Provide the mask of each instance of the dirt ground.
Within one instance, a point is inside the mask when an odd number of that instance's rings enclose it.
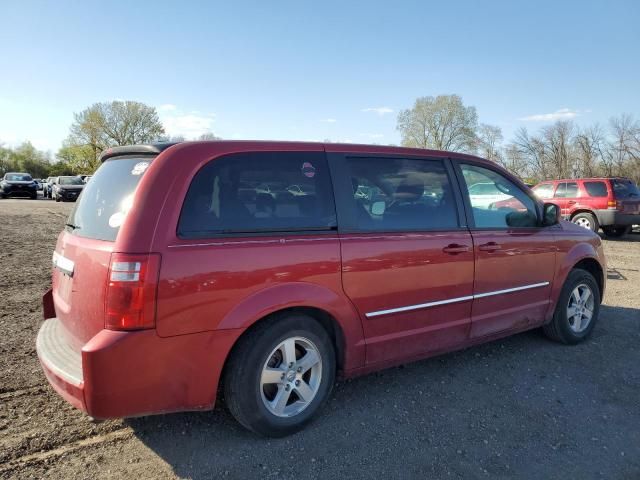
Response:
[[[61,400],[47,384],[37,362],[34,341],[42,315],[40,297],[50,283],[51,254],[58,234],[72,205],[40,200],[0,200],[0,478],[8,478],[310,478],[573,478],[640,479],[640,234],[632,234],[619,241],[604,241],[609,264],[607,293],[598,324],[590,341],[570,348],[550,342],[534,331],[459,352],[339,383],[319,418],[301,433],[278,441],[259,438],[239,427],[223,407],[207,413],[180,414],[96,423]]]

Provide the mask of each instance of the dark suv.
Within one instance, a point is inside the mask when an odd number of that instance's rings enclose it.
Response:
[[[606,236],[620,237],[629,232],[633,224],[640,224],[640,191],[634,182],[630,179],[618,177],[606,178],[566,179],[541,182],[533,188],[534,193],[542,200],[555,203],[561,208],[561,213],[564,218],[595,232],[601,227]]]

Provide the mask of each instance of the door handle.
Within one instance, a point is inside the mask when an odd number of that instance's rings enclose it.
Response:
[[[453,255],[470,251],[469,247],[465,245],[455,244],[451,244],[443,248],[443,252],[446,253],[451,254]]]
[[[570,200],[569,202],[568,200],[568,205],[573,205],[577,203],[576,201]]]
[[[478,249],[481,251],[491,252],[496,251],[501,249],[501,245],[500,245],[495,242],[490,242],[479,246]]]

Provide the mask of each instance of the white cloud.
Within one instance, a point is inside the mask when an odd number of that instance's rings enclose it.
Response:
[[[383,116],[386,114],[392,113],[395,111],[394,110],[388,107],[368,107],[370,108],[365,108],[360,111],[365,112],[372,112],[378,114],[379,116]]]
[[[337,119],[333,118],[325,118],[327,119],[323,119],[319,120],[322,122],[329,123],[336,123],[337,121]]]
[[[208,113],[203,115],[193,111],[189,113],[184,113],[177,108],[177,106],[169,104],[159,106],[158,108],[160,119],[168,135],[173,137],[177,136],[181,136],[187,139],[194,139],[205,133],[213,132],[213,126],[215,114]]]
[[[383,134],[375,133],[361,133],[360,136],[365,137],[369,139],[379,139],[384,137],[384,135]]]
[[[163,112],[175,111],[177,109],[176,105],[172,104],[163,104],[158,107],[158,111]]]
[[[578,110],[572,110],[568,108],[562,108],[552,113],[540,114],[535,114],[519,118],[519,120],[524,121],[531,121],[546,122],[560,120],[565,120],[572,119],[580,115],[582,113]],[[590,110],[586,110],[586,112],[590,112]]]

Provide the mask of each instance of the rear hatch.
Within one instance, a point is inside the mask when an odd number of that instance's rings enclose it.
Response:
[[[105,315],[104,311],[107,280],[111,255],[120,228],[132,203],[134,193],[153,157],[137,155],[111,158],[104,161],[84,190],[68,219],[64,231],[60,234],[53,257],[53,296],[56,313],[69,335],[69,339],[78,349],[104,328]]]
[[[612,182],[614,197],[618,205],[618,209],[621,213],[628,214],[640,214],[640,191],[635,183],[629,179],[612,179],[611,182]]]

